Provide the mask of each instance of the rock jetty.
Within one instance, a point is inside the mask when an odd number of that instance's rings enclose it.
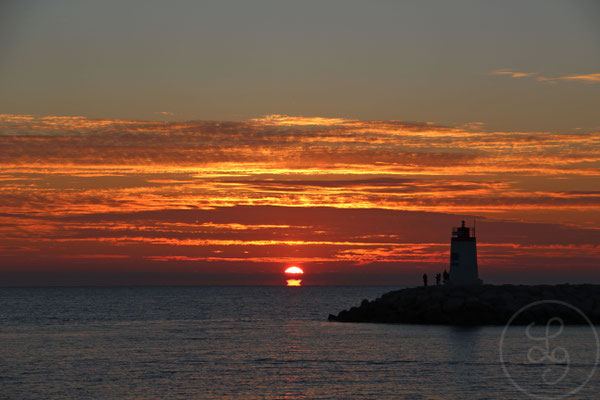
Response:
[[[595,324],[600,324],[600,285],[565,285],[537,285],[533,286],[517,285],[442,286],[418,287],[392,291],[373,301],[363,300],[360,306],[342,311],[337,315],[329,315],[329,321],[411,324],[476,325],[504,325],[521,309],[531,303],[543,300],[553,300],[567,303],[580,310]],[[550,318],[557,317],[562,319],[565,324],[586,324],[585,319],[575,309],[559,304],[550,302],[529,307],[515,318],[511,323],[525,325],[532,323],[546,324]]]

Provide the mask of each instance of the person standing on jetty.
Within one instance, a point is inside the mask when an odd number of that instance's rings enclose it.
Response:
[[[424,274],[423,275],[423,282],[425,287],[427,287],[428,278],[426,273]]]
[[[441,281],[441,273],[437,273],[435,276],[436,280],[436,285],[439,286]]]

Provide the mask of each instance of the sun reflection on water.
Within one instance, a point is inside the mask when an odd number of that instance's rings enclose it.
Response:
[[[286,286],[301,286],[302,280],[300,279],[288,279],[286,282]]]

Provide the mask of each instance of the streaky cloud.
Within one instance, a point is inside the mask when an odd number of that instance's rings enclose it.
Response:
[[[383,121],[274,115],[246,121],[145,121],[97,120],[75,117],[14,115],[0,114],[0,258],[6,270],[38,271],[44,268],[108,268],[112,260],[137,271],[201,267],[199,274],[209,281],[211,276],[233,276],[241,264],[253,271],[278,270],[281,263],[302,262],[329,279],[329,272],[363,268],[382,276],[424,266],[439,268],[448,262],[448,229],[462,219],[476,220],[481,236],[481,262],[491,274],[509,271],[516,277],[512,264],[527,268],[576,268],[584,272],[597,265],[600,224],[600,194],[596,188],[600,173],[600,132],[488,132],[473,124],[467,127],[441,126],[425,122]]]
[[[504,75],[513,78],[535,78],[536,82],[555,83],[559,81],[576,81],[593,84],[600,83],[600,73],[579,74],[575,74],[551,77],[552,76],[544,76],[537,72],[520,72],[507,69],[502,69],[496,70],[490,72],[491,75]]]

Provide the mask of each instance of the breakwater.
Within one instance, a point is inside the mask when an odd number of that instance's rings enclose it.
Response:
[[[340,312],[336,315],[329,314],[329,321],[351,322],[463,325],[504,325],[520,310],[531,303],[543,300],[550,300],[554,301],[531,307],[520,313],[511,323],[516,324],[528,324],[532,322],[544,324],[552,317],[561,318],[565,324],[581,324],[587,322],[577,310],[555,302],[564,302],[579,310],[595,324],[600,324],[600,285],[565,285],[500,285],[415,287],[389,292],[372,301],[365,300],[358,306]]]

